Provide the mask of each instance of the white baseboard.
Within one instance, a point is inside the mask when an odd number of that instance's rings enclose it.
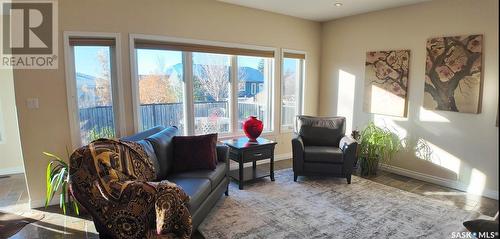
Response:
[[[24,173],[24,168],[21,166],[17,167],[4,168],[0,169],[0,175],[6,175],[17,174]]]
[[[435,184],[442,186],[451,188],[466,192],[468,187],[469,186],[458,181],[439,177],[410,170],[404,168],[393,166],[382,164],[381,169],[385,171],[401,175],[417,179],[423,181]],[[484,189],[481,195],[482,196],[490,198],[497,200],[499,199],[499,192],[494,190]]]
[[[32,208],[32,209],[45,207],[45,201],[44,199],[42,200],[29,200],[29,207]],[[49,206],[55,205],[59,205],[59,195],[55,195],[49,204]]]

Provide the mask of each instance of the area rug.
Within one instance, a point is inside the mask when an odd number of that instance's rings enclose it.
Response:
[[[358,177],[353,176],[352,184],[348,185],[344,179],[327,177],[313,178],[305,178],[299,177],[299,182],[293,182],[293,173],[291,168],[275,172],[276,182],[264,180],[245,186],[245,190],[239,190],[235,184],[231,183],[228,197],[224,196],[219,200],[216,206],[198,229],[205,238],[399,238],[451,238],[453,232],[460,232],[465,231],[461,223],[472,218],[476,218],[480,215],[474,212],[466,211],[439,201]]]
[[[20,215],[13,214],[0,211],[0,239],[8,238],[14,235],[18,232],[25,226],[29,224],[40,220],[44,218],[44,214],[40,213],[32,212],[27,212]]]

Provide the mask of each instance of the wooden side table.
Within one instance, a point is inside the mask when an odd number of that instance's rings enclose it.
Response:
[[[239,168],[236,170],[229,171],[228,175],[239,183],[239,190],[242,190],[246,181],[250,181],[258,178],[269,177],[274,181],[274,150],[276,142],[263,138],[258,138],[256,142],[249,142],[248,138],[244,137],[240,137],[240,138],[221,141],[229,147],[229,159],[238,162]],[[270,166],[269,171],[256,169],[256,161],[270,159]],[[248,163],[252,161],[252,167],[245,168],[243,163]]]

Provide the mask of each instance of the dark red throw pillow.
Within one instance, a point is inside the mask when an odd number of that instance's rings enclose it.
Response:
[[[194,170],[205,169],[215,170],[217,162],[216,150],[217,134],[206,134],[208,135],[190,136],[175,136],[173,140],[174,164],[173,168],[175,172],[182,172]]]

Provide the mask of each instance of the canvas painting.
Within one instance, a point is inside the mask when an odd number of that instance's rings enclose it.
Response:
[[[367,52],[366,56],[364,88],[364,101],[363,108],[365,112],[371,113],[388,115],[402,117],[406,117],[407,107],[407,95],[408,83],[410,50],[390,50],[388,51],[379,51]]]
[[[428,39],[426,48],[427,52],[424,97],[423,107],[427,109],[468,113],[480,113],[482,78],[482,35],[468,35],[466,36],[443,37]]]

